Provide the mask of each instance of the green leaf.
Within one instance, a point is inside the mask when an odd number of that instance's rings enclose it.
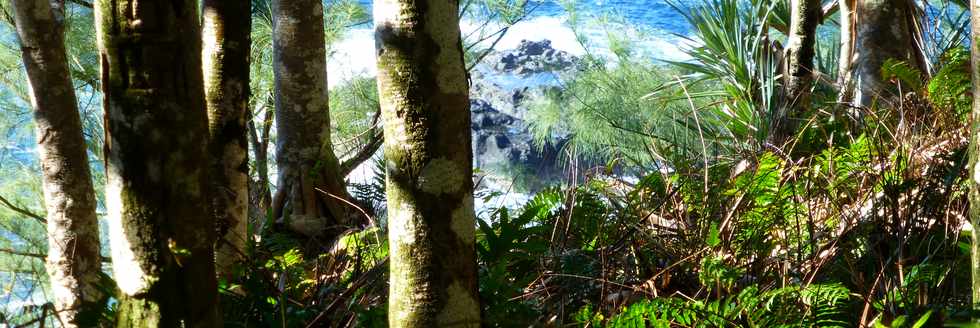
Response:
[[[913,324],[912,328],[920,328],[924,326],[928,321],[932,313],[932,310],[928,310],[922,317],[917,320],[915,324]]]
[[[916,90],[920,90],[922,87],[922,73],[917,68],[913,67],[907,62],[890,58],[883,63],[881,70],[881,74],[883,79],[902,83],[907,89]]]
[[[719,246],[721,242],[720,237],[720,233],[719,228],[717,223],[713,222],[710,228],[708,237],[705,242],[710,246],[713,247]]]

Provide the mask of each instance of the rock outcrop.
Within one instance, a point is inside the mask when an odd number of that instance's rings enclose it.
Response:
[[[495,70],[506,73],[511,73],[524,76],[537,73],[561,71],[566,70],[574,66],[578,63],[578,59],[564,51],[559,50],[552,48],[550,40],[533,41],[523,40],[516,49],[500,52],[495,57],[490,60]]]
[[[535,145],[526,120],[530,106],[535,99],[542,96],[546,89],[555,88],[559,77],[575,68],[579,59],[565,52],[552,48],[550,40],[530,41],[524,40],[516,49],[506,50],[487,56],[486,60],[472,72],[471,103],[473,137],[474,165],[482,171],[490,173],[490,178],[517,179],[525,181],[552,182],[561,178],[560,145],[541,148]],[[560,136],[550,144],[561,145],[563,141]],[[525,177],[503,176],[515,174],[529,175]],[[534,189],[533,182],[527,188]],[[532,75],[548,75],[536,77]]]

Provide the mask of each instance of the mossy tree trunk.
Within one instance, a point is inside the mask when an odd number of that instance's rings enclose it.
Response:
[[[970,137],[969,160],[969,176],[971,180],[969,193],[970,207],[969,218],[973,228],[972,234],[971,259],[972,281],[972,302],[974,311],[980,311],[980,234],[980,197],[980,97],[974,96],[971,117],[972,124]],[[972,67],[973,95],[980,95],[980,69],[976,69],[980,64],[980,0],[970,0],[971,13]],[[980,318],[973,318],[974,322],[980,323]]]
[[[340,175],[339,163],[332,146],[328,105],[326,59],[323,8],[321,0],[272,0],[273,28],[273,43],[275,91],[275,114],[277,134],[276,155],[279,179],[277,193],[273,201],[274,216],[283,221],[294,231],[309,236],[335,236],[351,225],[354,211],[344,202],[352,199],[347,191],[344,177]]]
[[[247,133],[249,90],[249,69],[251,18],[251,0],[204,0],[203,5],[203,31],[204,47],[203,58],[204,80],[210,135],[209,145],[211,193],[219,240],[215,244],[216,266],[219,276],[231,279],[233,267],[244,259],[246,243],[248,238],[248,146]]]
[[[918,11],[915,4],[910,0],[859,0],[852,2],[851,25],[853,36],[849,57],[840,59],[849,71],[847,83],[849,90],[843,91],[850,95],[849,101],[853,106],[868,107],[878,98],[892,99],[897,95],[887,87],[887,82],[881,78],[881,67],[887,59],[895,59],[904,61],[924,72],[926,63],[918,46],[919,33],[918,20]]]
[[[458,2],[451,0],[383,0],[375,3],[374,12],[378,58],[378,86],[384,124],[390,252],[389,323],[393,327],[480,327],[480,321],[475,254],[475,218],[473,204],[472,159],[468,83],[464,65],[458,21]]]
[[[53,8],[48,0],[13,0],[13,13],[28,78],[31,101],[34,113],[47,217],[48,254],[46,267],[51,283],[55,306],[60,322],[66,327],[93,326],[101,310],[100,303],[105,295],[98,286],[101,272],[101,263],[99,233],[96,211],[96,202],[74,87],[69,71],[62,26],[56,16],[63,17],[62,7]]]
[[[782,108],[774,125],[774,140],[777,145],[784,142],[795,133],[798,126],[797,122],[810,108],[810,96],[813,83],[813,61],[815,56],[816,30],[822,19],[822,9],[820,0],[791,0],[791,18],[789,30],[789,36],[785,58],[786,62],[785,83],[787,102]]]
[[[206,148],[208,131],[201,58],[201,30],[196,1],[135,0],[98,0],[95,4],[96,23],[102,68],[106,136],[105,143],[107,178],[106,203],[110,232],[114,276],[121,291],[117,322],[117,327],[220,327],[214,260],[215,225],[211,211],[207,177],[208,159]]]

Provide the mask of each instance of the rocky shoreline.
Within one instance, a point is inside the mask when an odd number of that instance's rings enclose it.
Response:
[[[536,191],[536,186],[559,180],[562,176],[560,147],[565,141],[563,136],[556,136],[551,145],[542,148],[535,145],[526,119],[533,102],[550,88],[557,88],[558,78],[574,71],[580,63],[580,59],[564,51],[554,49],[549,40],[535,41],[522,40],[517,48],[499,51],[487,56],[471,73],[471,104],[473,139],[474,165],[481,173],[482,187],[498,190],[501,184],[510,184],[516,179],[525,180],[521,189]],[[516,177],[515,174],[523,174],[527,177]]]

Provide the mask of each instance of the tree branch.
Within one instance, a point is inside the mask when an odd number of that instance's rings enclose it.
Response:
[[[0,253],[4,253],[12,255],[28,257],[44,259],[46,258],[46,254],[34,253],[18,251],[13,249],[1,248],[0,249]]]
[[[4,253],[12,255],[42,259],[46,259],[48,254],[40,253],[35,253],[19,251],[14,249],[4,248],[0,248],[0,253]],[[104,256],[100,256],[101,262],[106,263],[111,263],[111,257]]]
[[[383,130],[380,127],[379,121],[381,114],[381,110],[379,105],[374,116],[370,130],[371,136],[367,143],[355,154],[340,164],[340,172],[341,176],[345,177],[349,174],[361,164],[371,158],[383,144],[384,140]]]
[[[46,219],[42,216],[38,214],[32,212],[26,209],[19,207],[15,205],[7,199],[1,196],[0,197],[0,204],[2,204],[6,207],[13,211],[23,215],[27,216],[36,220],[45,226],[47,223]]]
[[[84,1],[85,0],[67,0],[70,2],[81,6],[87,8],[91,9],[94,8],[92,3]]]
[[[383,134],[378,128],[372,128],[375,129],[369,142],[356,153],[355,155],[341,163],[340,168],[340,173],[343,177],[349,174],[361,164],[371,158],[383,144],[384,139]]]

